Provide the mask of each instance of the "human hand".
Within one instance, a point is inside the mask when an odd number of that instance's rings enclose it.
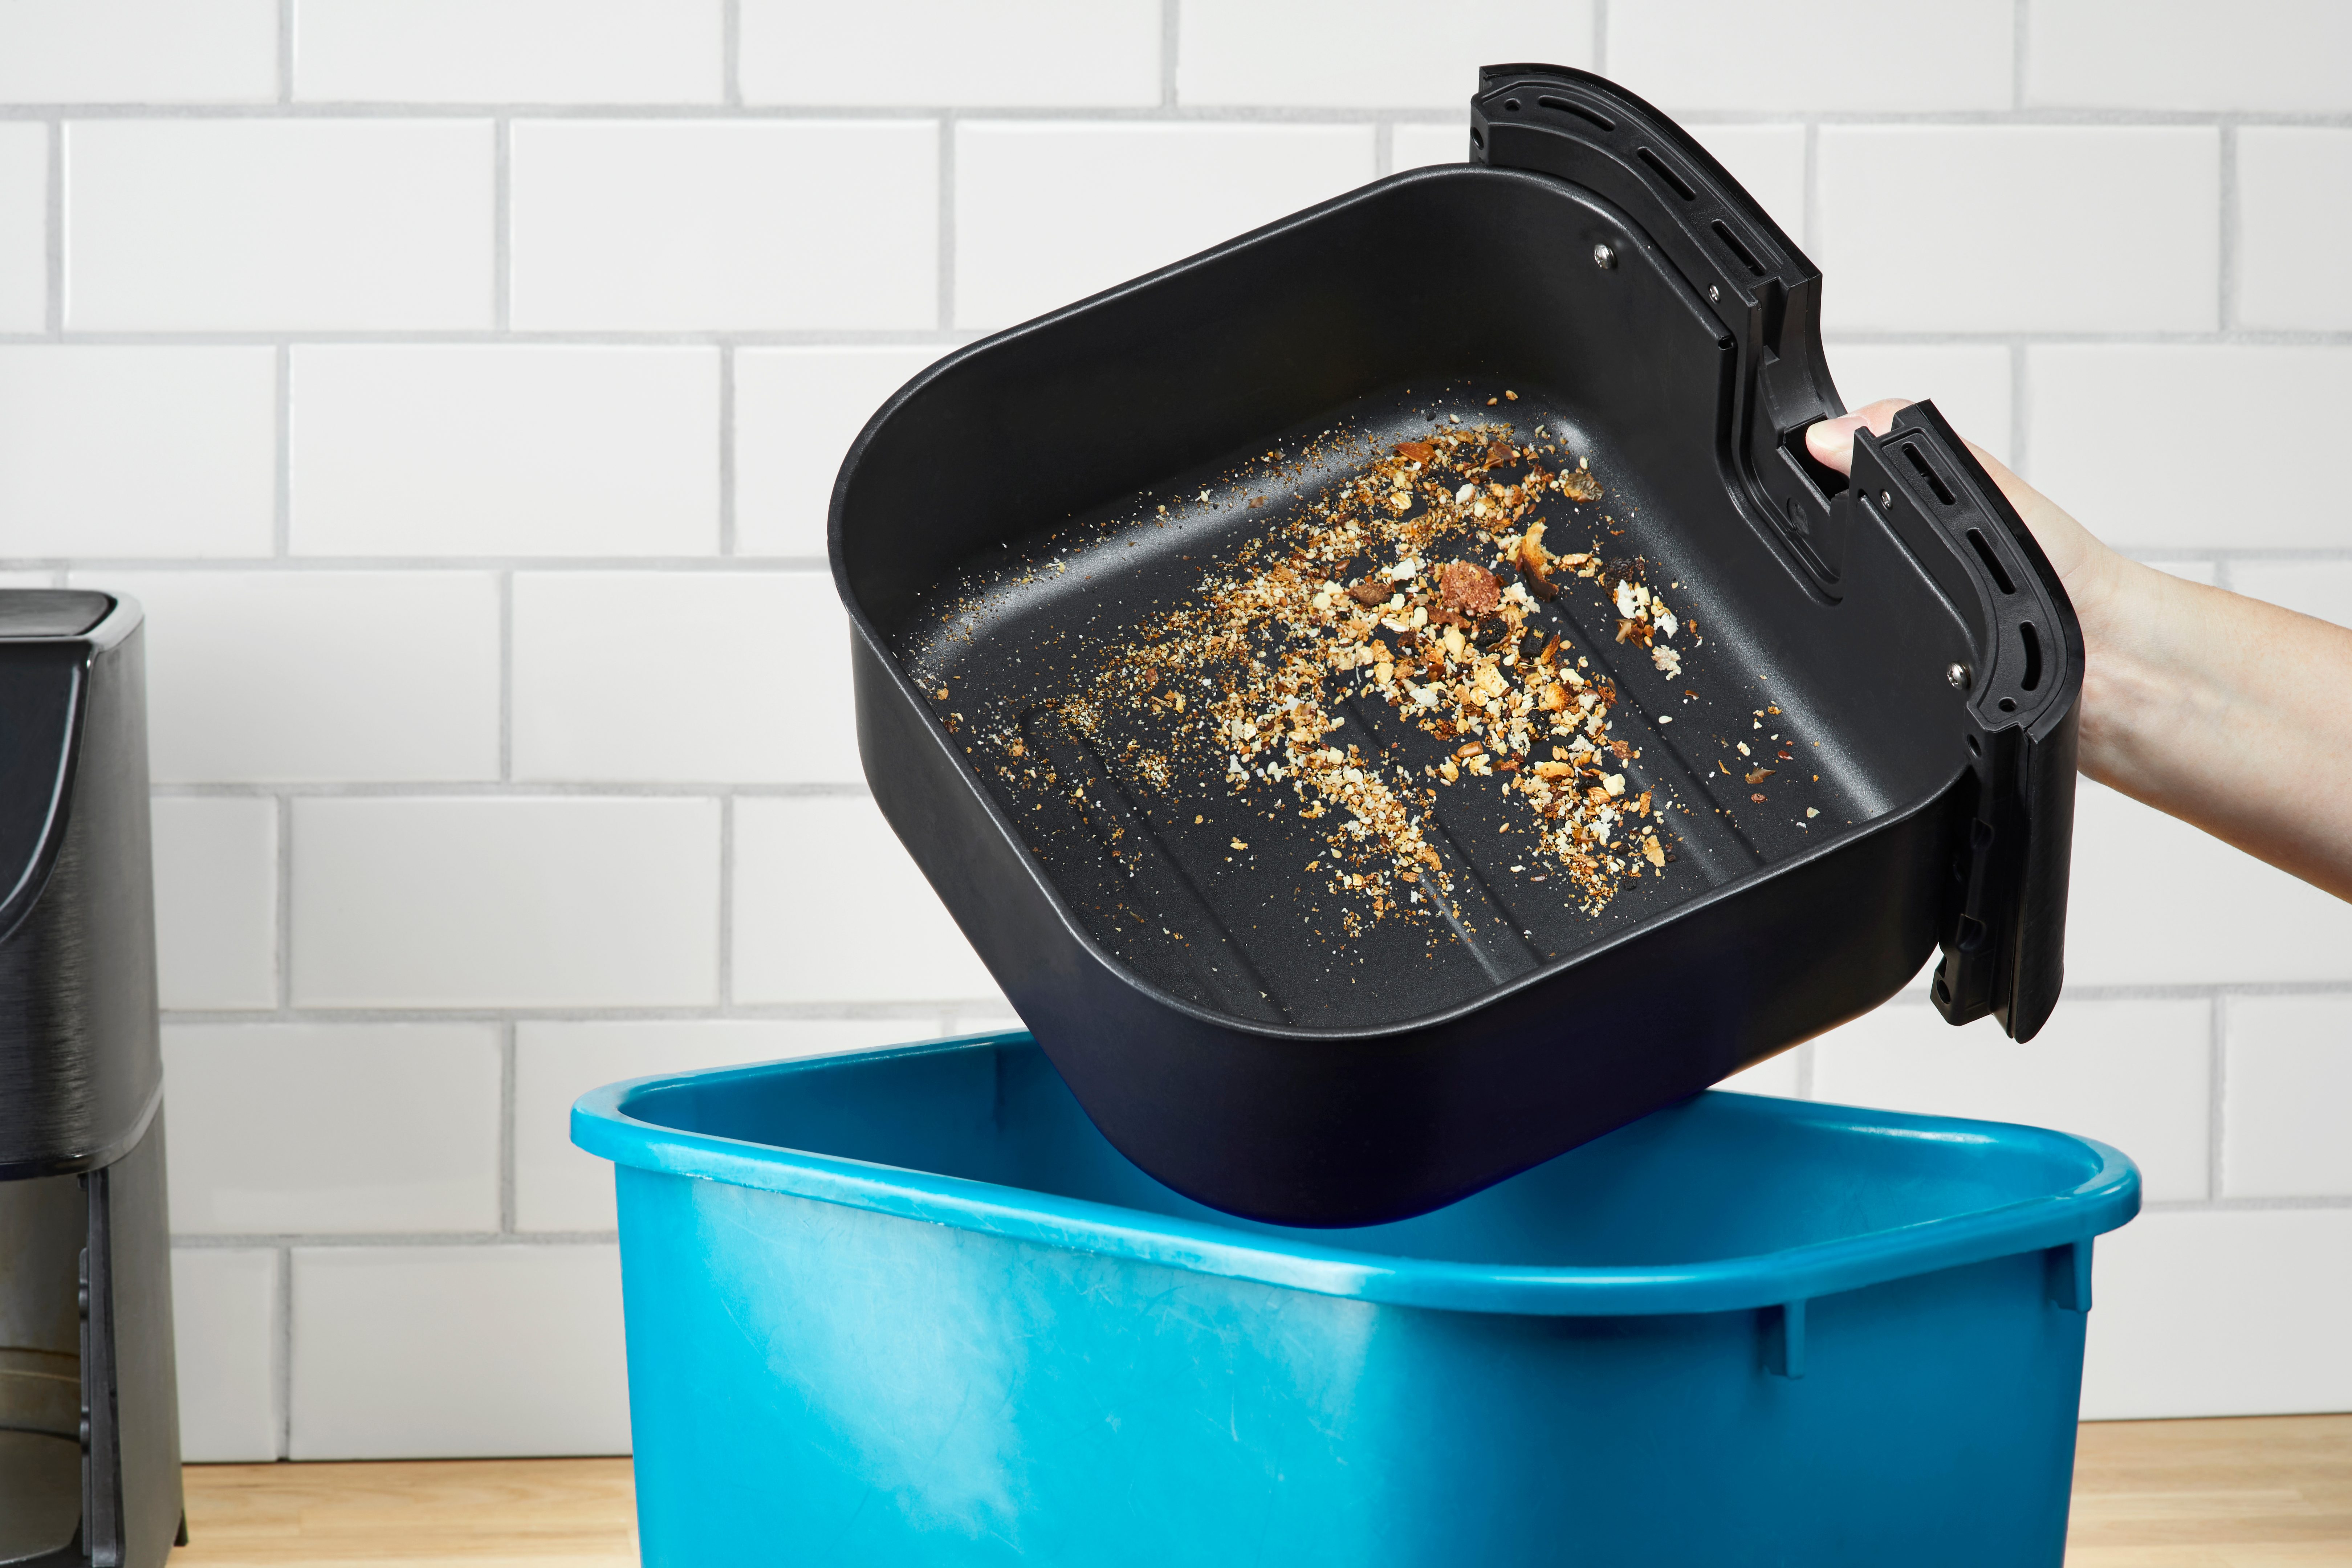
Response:
[[[2084,773],[2202,828],[2341,898],[2352,900],[2352,780],[2341,764],[2352,749],[2352,713],[2341,698],[2352,682],[2352,630],[2168,574],[2118,553],[1980,447],[1969,449],[2031,530],[2072,602],[2084,643],[2078,757]],[[1823,465],[1850,476],[1854,433],[1864,426],[1884,437],[1906,400],[1885,400],[1808,428],[1808,449]]]
[[[2094,628],[2115,606],[2134,564],[2101,542],[2079,522],[1972,441],[1968,447],[2029,527],[2065,588],[2088,642],[2095,640]],[[1806,431],[1807,447],[1815,459],[1841,474],[1850,475],[1855,431],[1866,426],[1877,437],[1889,434],[1895,416],[1913,401],[1907,399],[1883,399],[1848,415],[1818,422]]]

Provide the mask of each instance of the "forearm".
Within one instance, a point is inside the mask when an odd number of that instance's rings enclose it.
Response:
[[[2344,899],[2352,900],[2352,630],[2172,576],[2119,555],[1981,448],[1971,449],[2023,519],[2064,584],[2084,634],[2085,672],[2081,700],[2080,770],[2095,779],[2175,816]],[[1806,439],[1815,458],[1841,472],[1850,471],[1853,432],[1860,426],[1885,436],[1902,402],[1888,400],[1811,427]]]
[[[2342,897],[2352,899],[2352,631],[2114,557],[2076,601],[2086,643],[2080,761],[2083,772]]]

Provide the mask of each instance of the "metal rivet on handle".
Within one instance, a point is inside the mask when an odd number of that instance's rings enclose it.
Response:
[[[1892,502],[1892,497],[1891,490],[1883,489],[1880,498],[1882,508],[1885,510],[1891,510]]]
[[[1948,681],[1953,688],[1965,691],[1972,685],[1972,672],[1965,663],[1954,662],[1948,666],[1945,673]]]
[[[1710,285],[1708,295],[1710,301],[1720,301],[1720,287]]]
[[[1615,265],[1616,259],[1615,252],[1606,242],[1595,244],[1592,248],[1591,257],[1596,266],[1603,269],[1612,268]]]

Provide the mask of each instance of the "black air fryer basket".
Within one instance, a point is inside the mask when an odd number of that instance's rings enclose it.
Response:
[[[852,622],[860,752],[878,805],[1093,1120],[1138,1165],[1199,1202],[1263,1220],[1322,1226],[1383,1223],[1446,1204],[1699,1089],[1887,1000],[1941,943],[1933,995],[1955,1025],[1991,1013],[2019,1040],[2039,1029],[2059,995],[2083,643],[2059,581],[2019,518],[1931,405],[1906,409],[1886,438],[1858,437],[1850,483],[1804,455],[1804,428],[1842,410],[1818,342],[1820,274],[1717,163],[1663,115],[1598,77],[1550,66],[1482,72],[1466,163],[1398,174],[949,356],[896,395],[850,450],[831,503],[830,558]],[[1312,498],[1318,477],[1295,475],[1275,494],[1250,463],[1339,428],[1382,449],[1458,419],[1543,430],[1606,482],[1607,548],[1642,558],[1702,635],[1670,678],[1563,596],[1542,612],[1615,686],[1634,786],[1678,802],[1668,865],[1592,912],[1531,881],[1491,794],[1447,790],[1430,827],[1459,902],[1447,931],[1396,921],[1340,939],[1311,877],[1325,825],[1234,816],[1219,778],[1149,788],[1122,765],[1117,722],[1091,740],[1041,725],[1055,789],[1024,794],[991,763],[980,715],[1015,720],[1111,632],[1197,592],[1203,573]],[[1349,710],[1362,736],[1418,768],[1442,753],[1370,703]],[[1765,788],[1725,763],[1767,736],[1798,760]]]

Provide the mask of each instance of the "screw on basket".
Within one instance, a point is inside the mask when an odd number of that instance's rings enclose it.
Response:
[[[1945,673],[1948,682],[1955,689],[1965,691],[1972,685],[1972,672],[1965,663],[1954,662],[1948,666]]]
[[[1709,301],[1720,301],[1720,289],[1719,286],[1711,285],[1708,291]]]
[[[1594,244],[1591,253],[1592,260],[1597,267],[1603,269],[1612,268],[1616,262],[1616,257],[1612,247],[1604,242]]]

